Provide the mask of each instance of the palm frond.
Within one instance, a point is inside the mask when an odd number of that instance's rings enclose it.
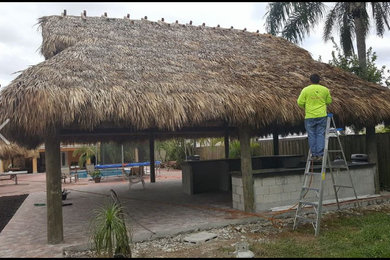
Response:
[[[320,20],[324,14],[324,7],[323,3],[319,2],[297,2],[294,6],[294,11],[289,17],[286,23],[282,32],[282,37],[295,43],[301,42],[305,36],[305,35],[309,35],[310,31]]]
[[[373,19],[375,20],[377,35],[382,37],[385,31],[385,23],[388,29],[390,30],[388,19],[390,16],[390,7],[389,3],[385,2],[371,2],[372,14]]]
[[[265,28],[267,32],[273,35],[277,35],[279,32],[280,28],[282,28],[289,14],[292,9],[294,2],[274,2],[267,5],[267,10],[268,10],[265,14],[266,19]]]

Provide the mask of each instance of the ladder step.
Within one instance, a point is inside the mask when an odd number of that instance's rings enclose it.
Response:
[[[306,187],[302,187],[302,189],[315,191],[319,192],[319,189],[317,188]]]
[[[328,152],[342,152],[342,150],[328,150]]]
[[[332,186],[337,187],[350,188],[354,188],[352,186],[340,185],[336,185],[336,184]]]
[[[320,175],[323,173],[319,172],[306,172],[303,174],[308,175]]]

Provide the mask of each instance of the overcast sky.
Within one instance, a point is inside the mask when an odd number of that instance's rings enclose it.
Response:
[[[140,19],[147,16],[148,20],[155,21],[164,18],[166,22],[171,22],[188,23],[191,19],[194,25],[200,25],[205,22],[207,26],[220,26],[226,28],[232,27],[239,29],[245,28],[249,31],[265,33],[264,25],[267,2],[184,2],[180,3],[174,2],[141,2],[133,3],[119,2],[115,3],[95,2],[82,3],[78,2],[21,2],[17,3],[13,2],[6,3],[0,2],[0,83],[2,87],[7,85],[17,76],[19,71],[25,70],[30,66],[45,61],[39,50],[42,41],[42,37],[37,25],[39,17],[53,15],[60,15],[66,9],[68,15],[80,15],[83,10],[87,10],[87,16],[101,16],[105,11],[111,18],[122,18],[129,13],[131,19]],[[331,58],[332,42],[325,43],[322,39],[323,29],[323,22],[314,28],[309,36],[299,46],[309,51],[316,61],[321,54],[322,61],[327,63]],[[367,47],[372,47],[378,56],[377,67],[384,65],[388,68],[390,67],[390,33],[386,32],[383,38],[377,37],[375,29],[372,29],[366,43]],[[332,2],[326,4],[332,6]]]

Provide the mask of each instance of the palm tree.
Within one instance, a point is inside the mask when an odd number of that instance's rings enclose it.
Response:
[[[82,146],[74,151],[73,153],[73,157],[80,155],[79,160],[79,164],[80,168],[83,167],[86,162],[96,156],[97,152],[97,150],[95,146]]]
[[[385,30],[385,25],[390,30],[388,19],[390,16],[390,3],[386,2],[336,2],[326,17],[323,39],[326,41],[330,39],[333,30],[337,25],[339,28],[340,44],[342,47],[344,55],[349,56],[354,53],[353,42],[355,36],[360,69],[364,72],[360,75],[365,75],[366,63],[366,46],[365,42],[370,26],[370,18],[367,10],[370,3],[372,12],[372,17],[375,22],[376,31],[378,36],[382,37]],[[309,34],[311,28],[315,26],[325,14],[325,5],[321,2],[277,2],[271,3],[267,6],[268,10],[266,14],[266,22],[265,26],[268,33],[275,35],[281,34],[282,37],[297,44],[302,41],[306,34]]]

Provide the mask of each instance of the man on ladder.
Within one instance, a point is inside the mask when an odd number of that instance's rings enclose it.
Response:
[[[299,220],[308,221],[314,226],[316,237],[319,233],[322,208],[323,192],[326,170],[329,168],[338,208],[340,209],[338,197],[338,192],[340,188],[352,188],[357,202],[358,200],[357,195],[354,187],[348,165],[342,147],[339,136],[339,129],[336,128],[332,114],[326,111],[326,106],[332,102],[329,90],[325,87],[318,84],[320,79],[317,74],[312,74],[310,79],[313,84],[308,86],[303,89],[297,101],[298,105],[305,109],[305,127],[307,131],[310,150],[308,154],[304,175],[304,180],[299,199],[295,217],[293,229],[295,229]],[[338,173],[341,167],[346,170],[350,180],[350,186],[336,184],[332,169],[337,169]],[[335,165],[330,162],[329,153],[341,153],[343,158],[343,165]],[[340,148],[339,150],[328,150],[329,137],[337,137],[337,141]],[[301,214],[304,207],[311,206],[314,210],[315,218],[308,218]],[[313,165],[315,161],[322,161],[321,170],[319,173]],[[313,188],[312,184],[313,178],[319,180],[319,185]],[[313,202],[313,197],[305,198],[309,191],[315,194],[314,200],[319,199]]]
[[[318,74],[313,74],[309,77],[312,84],[304,88],[301,92],[298,98],[297,102],[299,106],[305,109],[305,128],[307,132],[309,145],[313,160],[318,161],[322,161],[322,158],[324,150],[325,136],[325,132],[327,120],[327,107],[332,101],[329,89],[319,84],[320,78]]]

